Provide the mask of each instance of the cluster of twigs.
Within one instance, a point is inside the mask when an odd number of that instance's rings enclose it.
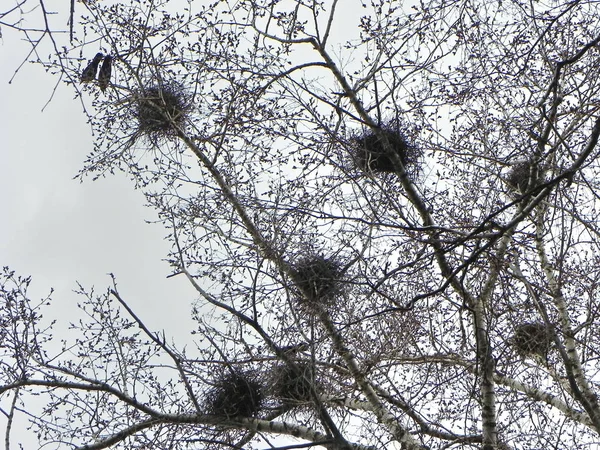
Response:
[[[210,414],[226,418],[245,417],[255,417],[260,410],[264,399],[260,384],[248,374],[235,371],[226,374],[217,380],[214,387],[207,396],[207,408]]]
[[[295,285],[298,291],[298,297],[301,303],[309,307],[313,307],[317,305],[330,305],[335,301],[336,295],[340,293],[341,289],[341,279],[343,270],[340,264],[336,259],[318,255],[314,255],[301,259],[294,265]]]
[[[523,356],[535,354],[546,357],[550,349],[553,338],[552,330],[544,323],[533,322],[518,325],[515,329],[515,332],[512,339],[512,343],[518,354]]]
[[[174,83],[151,86],[135,94],[131,100],[134,106],[134,115],[137,120],[138,130],[138,134],[147,136],[152,142],[159,142],[164,139],[170,139],[179,135],[180,131],[184,126],[188,117],[191,107],[184,89],[181,85]]]
[[[409,173],[416,173],[422,154],[421,150],[412,143],[396,122],[392,121],[376,129],[369,129],[351,139],[351,153],[354,164],[362,173],[396,173],[401,174],[403,170]]]

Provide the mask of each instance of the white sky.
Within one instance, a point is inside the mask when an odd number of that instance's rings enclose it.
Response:
[[[123,174],[83,183],[73,179],[87,154],[92,150],[91,131],[79,101],[68,87],[60,85],[52,102],[41,112],[57,80],[37,65],[26,64],[9,86],[9,80],[28,50],[27,44],[19,41],[20,36],[3,30],[3,39],[0,43],[0,183],[1,206],[0,213],[0,265],[9,266],[20,275],[33,275],[32,292],[34,297],[44,296],[53,286],[55,305],[47,311],[60,320],[59,329],[66,327],[70,313],[82,299],[72,293],[77,281],[86,287],[95,286],[98,293],[110,284],[109,271],[116,275],[121,294],[148,324],[151,330],[166,330],[168,335],[176,332],[180,337],[187,336],[193,324],[189,318],[191,304],[196,296],[184,277],[165,279],[170,272],[168,264],[162,261],[169,249],[169,243],[163,240],[166,232],[159,224],[147,224],[144,220],[156,220],[156,212],[144,206],[144,197]]]
[[[89,179],[83,183],[73,179],[82,165],[85,157],[92,149],[91,131],[79,101],[68,87],[60,85],[52,102],[42,111],[56,82],[56,78],[46,73],[39,65],[26,64],[10,86],[8,82],[28,50],[27,44],[19,42],[17,34],[5,32],[0,47],[0,231],[0,266],[8,266],[20,275],[33,277],[30,293],[34,299],[44,298],[53,287],[53,305],[46,309],[47,319],[58,319],[54,340],[69,339],[68,324],[77,319],[77,303],[84,300],[73,292],[78,281],[85,287],[95,286],[96,292],[101,293],[110,285],[109,271],[115,274],[123,297],[153,332],[165,330],[168,342],[172,338],[179,348],[190,343],[190,331],[195,327],[190,318],[191,305],[197,296],[183,276],[166,279],[170,272],[168,264],[162,260],[170,249],[170,244],[163,239],[166,232],[161,225],[144,223],[157,217],[153,209],[144,206],[145,198],[122,173],[93,182]],[[26,419],[20,416],[13,426],[13,439],[28,448],[35,448],[38,443],[33,433],[26,431]],[[0,424],[0,436],[4,436],[4,420]]]
[[[161,225],[144,223],[157,217],[153,209],[144,206],[145,198],[122,173],[92,182],[91,178],[82,184],[74,178],[92,148],[92,135],[79,99],[74,99],[72,88],[59,84],[51,103],[42,111],[56,85],[57,77],[45,72],[40,65],[25,64],[11,83],[7,84],[30,49],[29,44],[20,40],[22,36],[4,27],[0,48],[0,266],[9,266],[18,275],[34,277],[29,294],[34,299],[44,298],[53,287],[53,305],[46,309],[46,318],[58,320],[54,340],[69,339],[68,324],[78,318],[77,303],[84,300],[73,292],[78,282],[88,288],[93,286],[99,294],[111,284],[109,271],[116,275],[121,295],[152,331],[165,331],[167,340],[173,339],[180,347],[190,342],[190,331],[195,327],[190,318],[191,305],[198,295],[183,277],[165,278],[171,273],[168,264],[162,260],[168,253],[171,245],[163,239],[167,232]],[[35,448],[37,441],[31,432],[23,431],[24,421],[14,425],[13,437],[27,448]],[[4,421],[0,421],[0,437],[4,435]],[[84,94],[84,102],[91,108],[91,99]]]
[[[152,331],[165,331],[167,341],[173,340],[181,346],[187,344],[194,325],[190,318],[191,305],[196,297],[195,292],[183,277],[165,278],[170,272],[168,264],[162,260],[169,250],[169,243],[163,239],[166,232],[159,224],[147,224],[144,220],[156,220],[156,212],[144,206],[144,197],[123,174],[83,183],[73,179],[92,147],[91,131],[79,101],[68,87],[60,84],[52,102],[41,112],[57,80],[37,65],[26,64],[9,86],[9,81],[29,49],[19,36],[4,29],[0,49],[0,265],[10,267],[17,275],[32,276],[30,295],[36,300],[45,297],[54,287],[53,304],[46,310],[46,319],[57,319],[54,336],[56,342],[75,337],[68,330],[69,323],[78,319],[77,303],[84,299],[73,292],[78,281],[86,288],[94,286],[97,293],[103,293],[111,282],[108,272],[115,273],[123,297]],[[37,442],[33,433],[25,430],[25,418],[21,417],[13,426],[12,437],[27,448],[36,448]],[[0,423],[0,434],[3,440],[5,423],[3,419]]]

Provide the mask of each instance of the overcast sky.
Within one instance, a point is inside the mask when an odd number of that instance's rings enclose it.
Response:
[[[17,275],[32,276],[33,280],[29,293],[32,299],[44,298],[54,287],[53,303],[46,311],[46,319],[57,319],[54,337],[57,344],[63,339],[73,340],[76,336],[68,331],[69,323],[79,317],[77,303],[84,300],[73,292],[78,282],[88,288],[95,287],[96,292],[104,292],[111,282],[108,272],[116,274],[121,294],[152,331],[165,331],[168,342],[171,338],[181,346],[188,344],[193,324],[190,318],[191,305],[197,296],[184,277],[166,278],[171,269],[163,260],[171,247],[164,239],[166,232],[159,224],[146,224],[146,220],[156,220],[156,212],[144,206],[145,198],[122,173],[93,182],[89,180],[83,183],[73,179],[92,147],[91,133],[79,99],[75,99],[71,88],[60,84],[53,99],[42,113],[57,80],[37,65],[25,64],[10,85],[9,81],[29,50],[18,34],[3,30],[3,38],[0,42],[0,265],[10,267]],[[37,448],[34,434],[25,430],[25,420],[23,416],[13,427],[13,438],[28,448]],[[0,435],[4,436],[5,421],[0,421]]]
[[[171,246],[163,237],[168,233],[161,225],[145,223],[158,218],[154,210],[144,206],[145,198],[122,173],[96,181],[88,180],[82,183],[74,179],[87,155],[92,151],[92,136],[80,99],[74,99],[73,88],[59,84],[51,102],[42,110],[51,96],[57,82],[57,77],[45,72],[40,65],[25,64],[9,85],[10,80],[30,49],[30,44],[21,41],[22,36],[4,27],[0,41],[0,192],[2,196],[0,215],[0,265],[8,266],[22,276],[33,276],[29,297],[35,299],[44,298],[53,287],[53,303],[46,311],[46,318],[58,320],[55,330],[55,341],[75,339],[68,329],[69,322],[77,320],[77,303],[84,300],[73,292],[78,282],[88,288],[94,286],[97,292],[103,292],[111,283],[109,272],[116,274],[122,296],[152,331],[164,331],[168,340],[173,339],[180,347],[190,343],[190,332],[195,327],[190,318],[191,305],[198,296],[183,276],[166,279],[171,269],[164,260]],[[13,436],[27,448],[38,444],[29,431],[23,439],[23,422],[15,425]],[[84,93],[83,101],[91,109],[91,99]],[[4,422],[0,420],[0,435],[4,434]]]
[[[181,337],[191,329],[190,306],[196,295],[183,277],[166,279],[170,272],[168,264],[162,261],[170,247],[164,239],[166,232],[160,225],[144,223],[156,219],[156,212],[144,206],[144,197],[122,173],[93,182],[89,180],[82,183],[73,179],[92,147],[91,133],[79,99],[73,99],[73,91],[67,86],[59,85],[56,94],[45,110],[41,111],[49,98],[57,79],[36,65],[26,64],[9,85],[10,79],[28,51],[28,45],[20,40],[21,36],[4,30],[0,51],[0,122],[2,140],[0,148],[0,190],[2,197],[0,217],[0,265],[10,267],[20,275],[31,275],[33,297],[45,296],[51,287],[55,289],[54,300],[57,305],[48,311],[61,320],[63,327],[68,323],[69,313],[81,299],[72,293],[77,281],[87,287],[95,286],[97,291],[102,291],[110,284],[109,271],[117,276],[121,293],[153,330],[179,332]]]

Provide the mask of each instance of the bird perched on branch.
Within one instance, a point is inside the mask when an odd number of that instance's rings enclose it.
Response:
[[[108,54],[104,59],[98,75],[98,84],[102,91],[103,91],[107,88],[110,81],[111,75],[111,69],[113,57]]]
[[[96,77],[96,73],[99,65],[101,61],[104,56],[102,53],[97,53],[93,59],[85,68],[82,72],[81,77],[81,82],[86,83],[93,81]]]

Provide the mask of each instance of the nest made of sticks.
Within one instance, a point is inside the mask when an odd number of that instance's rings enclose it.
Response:
[[[512,338],[512,343],[519,354],[525,356],[525,355],[536,354],[543,356],[547,356],[553,340],[553,333],[550,327],[544,323],[538,322],[521,324],[515,327],[515,332]]]
[[[224,375],[215,382],[215,387],[207,394],[207,408],[209,413],[215,415],[227,418],[240,417],[255,417],[260,410],[263,402],[263,394],[260,384],[247,374],[240,372],[234,371]]]
[[[329,258],[317,255],[313,255],[300,260],[293,267],[295,276],[294,281],[299,291],[299,295],[303,302],[312,305],[319,303],[322,304],[331,304],[340,291],[342,274],[342,268],[339,262],[333,258]]]
[[[506,182],[515,190],[521,193],[526,193],[538,185],[541,177],[541,171],[539,165],[531,161],[525,161],[514,164],[506,178]]]
[[[286,364],[277,365],[274,369],[273,374],[273,389],[274,395],[286,404],[299,404],[311,402],[311,387],[313,384],[314,377],[310,366],[305,363],[295,363],[293,366]]]
[[[399,173],[401,167],[394,161],[399,160],[408,174],[414,173],[418,170],[418,166],[422,153],[417,146],[411,143],[408,137],[394,121],[375,129],[368,129],[351,139],[351,151],[354,163],[360,171],[370,173]]]
[[[173,83],[147,87],[134,96],[135,114],[138,124],[138,131],[142,134],[150,137],[155,140],[161,138],[170,138],[176,136],[178,133],[177,129],[184,126],[189,113],[190,107],[186,93],[181,85]]]

